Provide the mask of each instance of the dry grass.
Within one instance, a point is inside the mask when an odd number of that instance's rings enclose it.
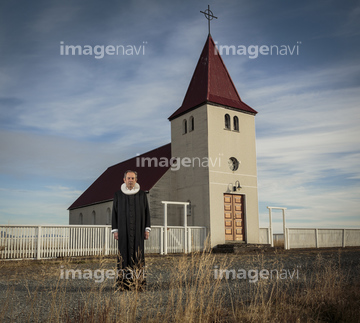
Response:
[[[148,285],[147,291],[143,292],[135,291],[115,292],[113,288],[114,280],[109,279],[101,283],[94,283],[94,280],[60,279],[61,269],[114,269],[114,259],[97,258],[90,261],[71,261],[67,260],[34,262],[34,261],[0,263],[1,283],[7,280],[6,289],[1,295],[0,321],[43,322],[173,322],[357,322],[360,315],[360,286],[359,279],[354,272],[359,272],[358,263],[355,267],[342,262],[342,254],[334,252],[335,257],[324,257],[319,253],[309,258],[309,262],[303,262],[298,279],[260,279],[255,283],[238,279],[215,279],[214,268],[224,269],[235,268],[259,269],[271,267],[280,271],[289,266],[284,255],[273,255],[271,262],[263,255],[226,256],[207,253],[193,254],[189,256],[155,257],[147,257]]]
[[[259,281],[249,305],[240,302],[235,315],[237,320],[243,322],[344,322],[358,322],[360,313],[360,285],[358,280],[351,284],[345,270],[341,272],[341,261],[337,264],[333,263],[328,263],[320,256],[318,256],[315,264],[310,273],[302,280],[298,281],[290,280],[283,282],[272,283],[266,280]]]
[[[284,240],[278,240],[274,241],[274,247],[283,248],[284,248]]]

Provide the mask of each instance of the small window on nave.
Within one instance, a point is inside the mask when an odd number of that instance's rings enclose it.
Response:
[[[110,208],[107,208],[106,213],[106,223],[107,225],[111,225],[112,221],[111,216],[111,212]]]
[[[189,132],[190,132],[194,130],[194,118],[192,115],[189,120]]]
[[[187,121],[185,118],[183,121],[183,134],[186,134],[187,132]]]
[[[92,223],[90,224],[95,225],[96,223],[96,213],[94,210],[92,213]]]

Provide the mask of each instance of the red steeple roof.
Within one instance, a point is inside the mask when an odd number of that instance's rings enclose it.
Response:
[[[209,34],[193,75],[186,94],[181,107],[172,114],[169,118],[169,121],[207,102],[221,105],[241,110],[249,113],[256,114],[256,111],[242,101],[239,95],[220,55],[210,34]]]

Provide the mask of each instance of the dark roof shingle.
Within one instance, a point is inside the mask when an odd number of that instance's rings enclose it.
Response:
[[[139,183],[142,190],[149,191],[164,174],[169,169],[171,165],[165,166],[167,163],[159,163],[159,162],[162,157],[168,159],[170,165],[171,153],[171,143],[160,147],[110,167],[92,184],[84,192],[68,209],[70,210],[107,201],[113,201],[114,193],[120,189],[125,171],[130,170],[136,171],[138,174]],[[148,161],[141,163],[142,158],[157,158],[157,164],[154,159],[151,163]]]

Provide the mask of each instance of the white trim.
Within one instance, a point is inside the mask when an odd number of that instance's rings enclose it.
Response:
[[[188,252],[187,241],[187,236],[188,232],[187,227],[187,206],[191,204],[188,202],[167,201],[166,201],[162,201],[162,204],[164,204],[164,253],[166,256],[167,252],[168,243],[167,236],[167,216],[168,218],[167,209],[168,204],[177,205],[183,205],[184,207],[184,227],[183,225],[184,231],[184,252],[186,253]]]
[[[284,249],[287,250],[288,248],[288,232],[286,229],[286,225],[285,210],[288,208],[284,207],[272,207],[268,206],[267,208],[269,209],[269,226],[270,236],[271,242],[270,240],[271,246],[272,247],[274,247],[273,237],[272,220],[272,210],[275,209],[282,210],[283,221],[283,225],[284,243]]]

